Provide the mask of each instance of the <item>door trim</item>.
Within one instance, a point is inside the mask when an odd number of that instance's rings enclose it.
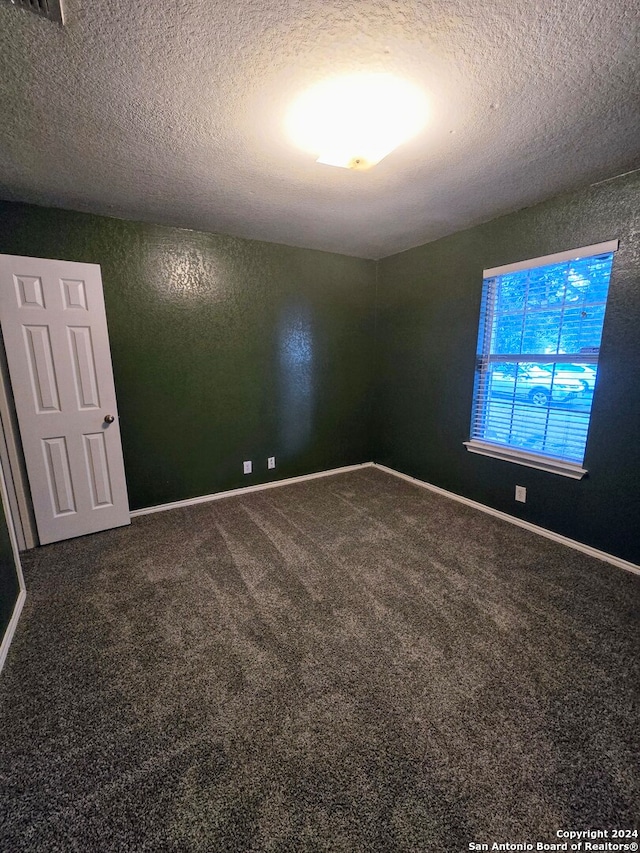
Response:
[[[26,597],[26,590],[19,553],[17,540],[12,516],[10,510],[4,474],[0,466],[0,493],[1,503],[4,510],[8,529],[19,587],[19,592],[10,621],[0,644],[0,674],[3,667],[20,618]]]
[[[28,483],[22,453],[22,448],[15,410],[4,345],[0,335],[0,466],[4,475],[9,510],[10,510],[19,550],[31,549],[39,544]]]

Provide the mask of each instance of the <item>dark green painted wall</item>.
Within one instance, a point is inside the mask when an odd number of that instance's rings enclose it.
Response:
[[[11,618],[19,592],[19,586],[7,524],[2,502],[0,502],[0,642],[2,642],[6,628]]]
[[[377,344],[379,385],[375,409],[375,459],[383,464],[636,563],[640,563],[640,185],[640,177],[636,174],[535,206],[380,261],[378,268]],[[616,238],[621,242],[614,261],[586,459],[589,476],[580,482],[467,452],[461,443],[468,438],[483,269]],[[515,484],[527,486],[527,504],[513,501]]]
[[[10,203],[0,203],[0,252],[100,263],[102,270],[131,505],[137,508],[373,459],[394,468],[640,564],[640,481],[640,400],[638,372],[640,361],[640,178],[629,176],[530,208],[378,262],[373,262],[320,252]],[[615,259],[586,462],[590,475],[580,482],[468,453],[461,444],[468,436],[482,269],[618,237],[622,245]],[[515,483],[528,487],[527,505],[514,503]],[[266,470],[266,456],[279,458],[274,478]],[[254,475],[240,473],[243,459],[254,460]]]
[[[101,264],[131,508],[139,508],[370,460],[372,454],[369,429],[372,381],[374,262],[322,252],[11,203],[0,203],[0,252]],[[255,474],[244,476],[241,462],[253,459]],[[266,460],[271,454],[277,457],[277,470],[267,473]]]

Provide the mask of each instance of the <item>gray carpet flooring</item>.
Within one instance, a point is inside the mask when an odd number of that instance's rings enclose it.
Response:
[[[557,829],[637,827],[640,798],[638,730],[640,578],[375,470],[363,470],[136,519],[133,526],[41,548],[24,556],[28,600],[0,682],[0,851],[47,851],[426,851],[459,853],[472,843],[557,841]]]

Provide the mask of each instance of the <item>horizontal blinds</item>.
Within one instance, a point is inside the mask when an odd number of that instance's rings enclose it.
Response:
[[[531,371],[528,365],[510,364],[508,373],[492,370],[484,372],[478,384],[471,437],[477,439],[581,463],[584,457],[591,407],[597,372],[593,370],[583,381],[581,373],[579,379],[570,374],[559,375],[546,367]]]
[[[579,463],[583,460],[598,369],[598,360],[613,254],[607,253],[509,271],[485,277],[482,301],[471,438]]]

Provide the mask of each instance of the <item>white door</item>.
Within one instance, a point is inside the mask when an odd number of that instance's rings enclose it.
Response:
[[[44,544],[131,523],[130,518],[100,271],[99,265],[4,255],[0,255],[0,319],[40,543]]]

